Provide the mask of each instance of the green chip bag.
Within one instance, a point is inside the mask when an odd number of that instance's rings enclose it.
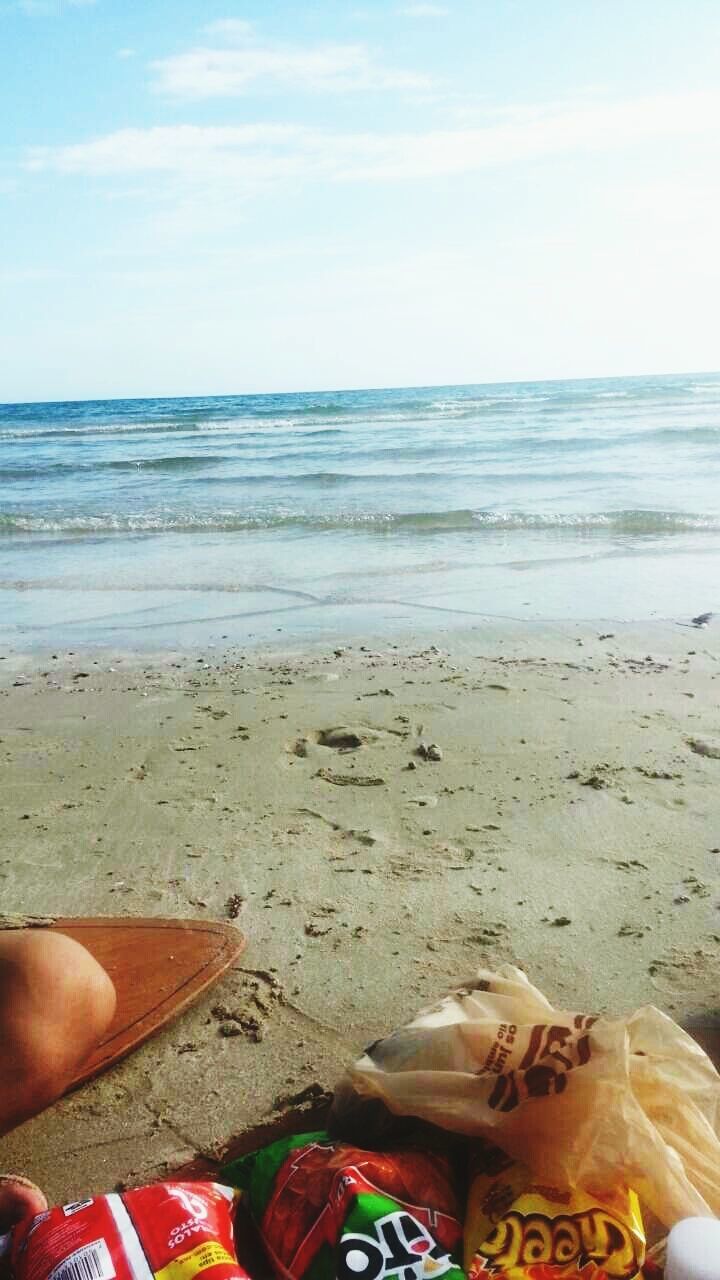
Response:
[[[462,1226],[450,1163],[445,1157],[411,1150],[380,1154],[331,1140],[325,1132],[290,1137],[225,1166],[219,1178],[244,1191],[246,1202],[276,1272],[284,1280],[432,1280],[446,1275],[450,1280],[462,1280]]]

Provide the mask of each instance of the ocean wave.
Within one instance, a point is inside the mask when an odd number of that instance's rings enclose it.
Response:
[[[526,447],[538,452],[561,449],[569,455],[574,451],[587,452],[595,449],[606,451],[611,447],[616,450],[638,444],[648,445],[668,443],[696,445],[706,443],[717,444],[720,440],[720,424],[688,426],[679,420],[677,424],[649,425],[625,431],[621,426],[613,433],[585,429],[583,423],[571,435],[565,430],[542,430],[516,433],[506,438],[513,448]],[[495,441],[488,441],[488,446],[498,443]]]
[[[203,478],[203,483],[216,487],[242,485],[296,486],[300,488],[311,486],[372,486],[377,488],[407,484],[422,485],[426,483],[482,485],[522,484],[533,487],[545,484],[563,485],[572,482],[607,482],[612,480],[627,479],[628,471],[606,471],[566,469],[562,471],[525,470],[520,467],[501,470],[490,470],[483,466],[471,471],[452,470],[452,460],[447,469],[382,470],[372,471],[308,471],[236,472]]]
[[[575,535],[601,533],[612,536],[647,536],[720,531],[720,515],[648,510],[629,510],[588,513],[537,513],[509,510],[505,511],[460,509],[447,511],[385,512],[288,513],[276,512],[250,515],[232,511],[198,512],[161,511],[119,515],[109,513],[35,516],[9,513],[0,515],[0,534],[66,534],[78,536],[103,534],[283,531],[321,531],[340,530],[391,533],[414,533],[518,531],[557,531]]]
[[[688,427],[681,425],[649,426],[612,435],[582,425],[571,434],[561,429],[537,430],[524,428],[506,431],[500,439],[496,433],[433,434],[425,436],[417,430],[410,437],[397,435],[381,436],[374,440],[366,437],[348,439],[346,443],[328,442],[328,447],[319,446],[313,457],[322,457],[323,462],[345,465],[365,462],[383,465],[389,462],[432,462],[440,465],[463,459],[464,464],[491,465],[507,460],[512,463],[517,459],[531,475],[538,459],[557,458],[561,464],[557,474],[560,480],[571,469],[574,455],[582,459],[587,470],[586,456],[595,452],[603,459],[611,449],[616,455],[629,447],[663,445],[688,446],[687,455],[692,460],[691,448],[706,444],[717,446],[720,442],[720,424]],[[301,457],[305,448],[294,449],[269,436],[258,443],[264,463],[282,462],[287,457]]]
[[[241,462],[236,455],[184,456],[173,457],[39,464],[0,468],[0,483],[23,482],[27,485],[43,479],[48,481],[79,477],[92,482],[96,473],[115,472],[141,477],[145,473],[178,477],[201,472],[200,486],[206,488],[269,486],[279,488],[370,486],[378,489],[407,484],[421,485],[431,483],[479,486],[519,484],[531,487],[586,482],[605,483],[628,478],[628,471],[620,471],[564,468],[560,471],[518,466],[492,470],[480,464],[476,470],[453,470],[456,459],[449,459],[447,468],[419,468],[411,470],[323,470],[309,471],[284,469],[262,472],[229,469]],[[212,468],[221,468],[219,474],[207,475]]]
[[[179,408],[155,417],[148,402],[147,417],[109,414],[106,418],[72,418],[58,421],[55,414],[34,422],[23,415],[13,422],[13,414],[0,418],[0,441],[21,441],[108,438],[115,436],[191,433],[237,435],[243,438],[288,433],[306,438],[314,434],[330,435],[364,426],[373,429],[394,425],[420,427],[424,424],[492,419],[521,411],[542,415],[575,410],[583,405],[592,410],[592,402],[602,398],[628,398],[629,391],[573,394],[559,390],[546,393],[513,391],[431,399],[421,398],[394,403],[350,402],[332,407],[319,405],[292,406],[282,413],[276,406],[264,409],[249,407],[240,412],[195,410],[191,413]]]
[[[109,422],[102,424],[69,424],[64,426],[38,427],[29,426],[25,427],[4,426],[0,428],[0,441],[11,442],[17,440],[31,443],[35,441],[56,439],[61,440],[74,437],[90,439],[95,436],[107,437],[128,435],[136,433],[171,433],[191,430],[192,426],[185,423],[151,422],[140,423],[128,422]]]
[[[223,455],[176,455],[172,456],[143,458],[137,459],[107,460],[98,464],[104,469],[124,471],[133,471],[174,472],[204,469],[229,460]]]
[[[306,441],[355,437],[364,432],[369,441],[382,441],[386,432],[400,439],[429,433],[473,431],[477,423],[476,439],[491,435],[497,445],[497,423],[502,422],[505,440],[515,446],[530,440],[549,446],[560,440],[569,447],[584,447],[593,442],[606,446],[610,429],[614,443],[669,438],[665,433],[714,432],[716,439],[720,429],[703,423],[688,429],[682,422],[683,412],[694,412],[699,399],[715,402],[705,389],[693,389],[694,405],[676,406],[677,423],[668,425],[669,402],[665,393],[661,401],[644,399],[639,404],[631,391],[598,391],[590,395],[508,395],[424,401],[412,407],[352,405],[335,412],[331,418],[310,410],[290,409],[287,413],[259,414],[178,415],[143,419],[112,417],[103,421],[48,421],[32,424],[0,416],[0,442],[20,447],[53,442],[95,443],[123,439],[156,440],[164,436],[175,440],[226,437],[243,445],[256,442]],[[635,413],[639,415],[627,434],[622,425]],[[664,415],[659,424],[652,418],[659,404]],[[715,393],[720,398],[720,382]],[[637,425],[644,418],[648,425]]]
[[[21,441],[29,443],[45,440],[64,440],[68,438],[78,438],[90,441],[97,437],[104,439],[138,434],[145,437],[155,434],[159,435],[216,433],[241,436],[245,440],[253,437],[269,439],[273,437],[273,428],[288,425],[285,420],[267,421],[260,424],[255,418],[245,419],[218,419],[199,422],[191,421],[170,421],[118,422],[74,424],[48,427],[0,426],[0,441],[8,442]],[[341,434],[341,429],[334,427],[307,429],[289,420],[289,429],[298,437],[329,436]]]
[[[210,423],[196,424],[184,428],[188,440],[193,440],[198,436],[206,435],[210,438],[225,437],[231,446],[236,439],[241,448],[258,443],[262,443],[275,447],[281,442],[289,441],[291,445],[301,448],[309,447],[307,441],[331,439],[343,436],[345,432],[344,428],[335,427],[309,428],[294,423],[287,427],[278,421],[261,423],[250,421],[241,424],[235,421],[218,421]]]
[[[165,472],[173,474],[185,471],[201,470],[233,460],[226,455],[172,455],[172,456],[131,459],[100,459],[85,462],[81,461],[46,463],[29,462],[24,465],[0,467],[0,482],[14,480],[34,481],[39,478],[47,478],[74,475],[85,475],[90,477],[97,472],[115,471],[136,473],[140,471]]]

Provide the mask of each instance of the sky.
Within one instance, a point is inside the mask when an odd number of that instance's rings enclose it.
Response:
[[[720,366],[718,308],[720,293],[720,6],[716,0],[213,0],[0,0],[0,401],[239,393],[717,370]]]

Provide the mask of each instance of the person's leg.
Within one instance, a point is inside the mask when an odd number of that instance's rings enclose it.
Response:
[[[81,1063],[88,1057],[111,1022],[115,1009],[115,990],[109,977],[86,949],[66,936],[41,930],[0,931],[0,1135],[44,1108],[64,1092]],[[44,1195],[33,1183],[19,1174],[0,1174],[0,1233],[24,1216],[43,1211],[47,1206]]]
[[[115,1010],[115,991],[109,976],[82,946],[66,936],[44,930],[0,931],[0,1135],[44,1108],[64,1092],[109,1025]]]

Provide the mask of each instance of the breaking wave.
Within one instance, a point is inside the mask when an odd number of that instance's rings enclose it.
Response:
[[[652,536],[704,532],[720,532],[720,517],[670,511],[638,510],[609,511],[593,513],[544,513],[460,509],[447,511],[389,512],[336,512],[325,514],[296,512],[245,514],[233,510],[205,513],[170,511],[148,511],[134,514],[114,515],[110,513],[55,515],[0,514],[0,534],[66,534],[80,536],[84,534],[228,532],[288,530],[362,530],[370,532],[416,534],[450,532],[483,533],[497,531],[565,531],[572,534],[599,533],[614,536]]]

